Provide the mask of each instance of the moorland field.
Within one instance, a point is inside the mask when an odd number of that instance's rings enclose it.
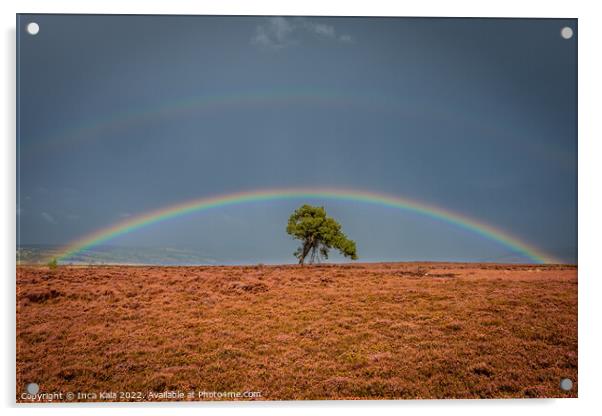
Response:
[[[575,266],[441,263],[357,264],[304,266],[213,266],[199,267],[123,266],[17,266],[17,400],[28,402],[21,395],[27,383],[37,382],[43,392],[142,392],[125,400],[156,400],[148,392],[182,391],[261,392],[254,400],[333,399],[384,399],[577,397],[577,270]],[[561,378],[573,379],[573,390],[566,392],[559,389]]]

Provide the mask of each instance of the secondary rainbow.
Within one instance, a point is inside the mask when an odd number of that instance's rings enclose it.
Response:
[[[68,123],[64,129],[49,135],[46,140],[26,141],[21,144],[29,152],[22,152],[24,157],[31,151],[63,151],[63,146],[72,146],[92,140],[105,138],[104,130],[123,130],[136,125],[144,125],[155,122],[159,119],[169,119],[190,115],[197,116],[211,112],[229,111],[236,109],[256,110],[268,106],[276,106],[280,108],[297,105],[309,105],[313,108],[319,105],[320,109],[357,108],[364,112],[375,112],[380,113],[390,111],[398,118],[426,118],[425,113],[413,103],[405,101],[399,97],[383,92],[362,90],[350,91],[333,88],[318,88],[306,86],[301,88],[242,90],[206,92],[194,95],[173,97],[152,105],[140,106],[132,106],[114,113],[94,114],[89,118],[82,118],[76,123]],[[443,111],[429,105],[428,119],[450,122],[461,119],[462,125],[479,125],[481,129],[486,128],[472,118],[468,118],[453,108],[448,108]]]
[[[459,227],[498,243],[527,258],[536,263],[558,263],[558,261],[542,251],[499,229],[471,218],[445,209],[406,198],[360,190],[316,188],[288,188],[259,190],[207,197],[193,200],[145,213],[94,232],[75,241],[64,249],[57,260],[65,262],[71,257],[84,250],[88,249],[112,239],[149,225],[187,214],[226,206],[265,201],[308,199],[338,200],[365,203],[389,207],[421,214]]]

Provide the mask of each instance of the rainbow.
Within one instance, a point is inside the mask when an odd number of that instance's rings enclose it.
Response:
[[[106,131],[119,131],[132,126],[152,123],[161,118],[169,118],[213,112],[227,111],[238,108],[247,109],[255,109],[271,106],[285,107],[295,105],[322,106],[326,108],[358,108],[365,112],[392,112],[399,118],[413,119],[426,117],[418,104],[405,101],[394,95],[382,92],[360,91],[352,92],[330,88],[318,88],[307,86],[302,88],[268,89],[211,92],[162,100],[161,103],[144,106],[135,106],[101,116],[95,114],[89,118],[81,118],[77,124],[71,124],[42,141],[25,141],[22,145],[27,151],[21,153],[22,157],[39,152],[86,143],[105,137]],[[489,128],[453,109],[439,110],[429,105],[429,119],[450,122],[457,122],[461,119],[462,124],[470,124],[488,134]]]
[[[211,111],[217,112],[234,108],[250,108],[255,109],[270,105],[284,106],[304,103],[314,105],[321,104],[329,107],[336,106],[352,106],[356,104],[362,105],[362,109],[374,111],[378,108],[387,108],[393,106],[394,98],[365,93],[361,100],[343,91],[320,89],[306,87],[301,89],[277,89],[207,92],[197,95],[186,96],[163,100],[161,103],[149,106],[137,106],[100,117],[96,114],[88,119],[82,119],[75,125],[55,134],[52,138],[41,143],[37,142],[31,143],[41,150],[48,148],[54,148],[58,145],[72,145],[80,141],[85,142],[101,136],[104,131],[122,129],[132,125],[142,125],[155,121],[159,118],[181,116]]]
[[[463,215],[445,209],[406,198],[360,190],[317,188],[287,188],[283,189],[269,189],[241,192],[196,199],[145,213],[94,232],[75,241],[66,247],[56,259],[61,262],[66,262],[74,255],[115,238],[146,226],[188,214],[226,206],[237,205],[253,202],[284,200],[311,199],[320,199],[359,202],[388,207],[416,213],[451,224],[498,243],[527,258],[536,263],[558,263],[558,261],[540,250],[501,230],[489,225]]]

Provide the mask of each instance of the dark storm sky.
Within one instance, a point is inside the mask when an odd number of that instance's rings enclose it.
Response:
[[[206,17],[22,15],[19,22],[19,92],[18,219],[21,244],[64,244],[96,230],[147,211],[204,196],[271,187],[320,186],[361,189],[413,198],[463,214],[502,229],[564,261],[576,262],[577,137],[576,132],[576,20]],[[347,234],[356,241],[362,260],[526,260],[505,247],[447,224],[417,215],[371,205],[324,201],[290,201],[236,206],[195,214],[154,225],[114,240],[110,244],[137,246],[187,247],[237,261],[290,261],[296,244],[283,232],[288,215],[301,202],[321,204],[342,223]],[[40,23],[40,34],[31,37],[23,29],[30,20]],[[568,41],[559,35],[563,26],[573,27],[575,36]]]

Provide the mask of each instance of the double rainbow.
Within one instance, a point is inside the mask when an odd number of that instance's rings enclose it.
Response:
[[[317,188],[286,188],[284,189],[268,189],[234,193],[197,199],[166,207],[139,215],[94,232],[75,241],[64,249],[57,259],[62,262],[66,262],[74,255],[115,238],[146,226],[194,212],[204,211],[214,208],[264,201],[318,199],[359,202],[393,208],[416,213],[456,226],[498,243],[536,263],[558,263],[558,261],[535,247],[499,229],[463,215],[445,209],[406,198],[360,190]]]

